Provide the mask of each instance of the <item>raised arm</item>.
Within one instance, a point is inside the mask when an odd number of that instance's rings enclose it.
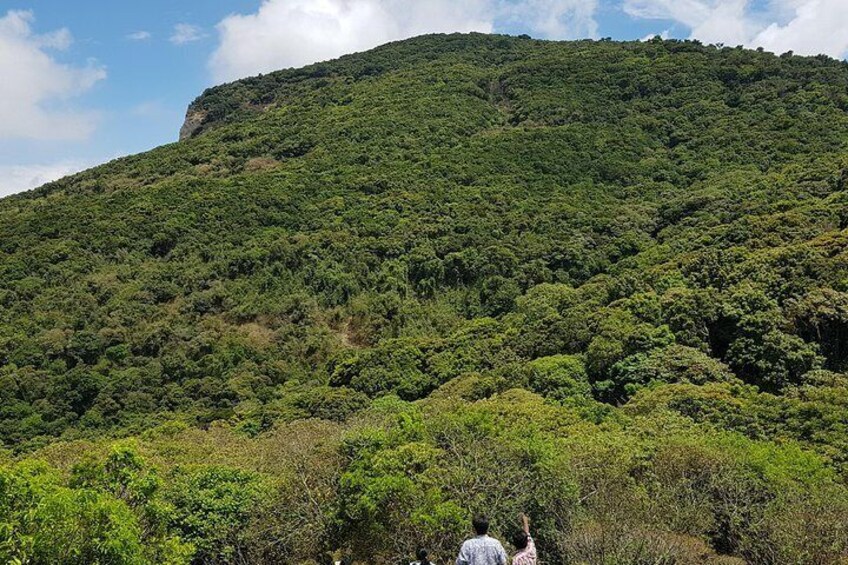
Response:
[[[527,535],[527,540],[526,555],[535,562],[536,556],[536,552],[535,543],[530,533],[530,528],[529,519],[526,514],[522,513],[521,516],[522,525],[524,533]]]

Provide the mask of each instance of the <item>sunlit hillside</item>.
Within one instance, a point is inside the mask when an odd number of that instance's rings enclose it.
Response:
[[[493,534],[508,541],[520,511],[530,514],[543,563],[632,564],[831,564],[848,560],[848,64],[825,57],[800,57],[671,40],[550,42],[515,36],[428,35],[299,69],[286,70],[209,89],[190,106],[180,142],[85,171],[0,203],[0,561],[18,563],[318,563],[345,552],[361,563],[398,564],[424,545],[439,563],[452,563],[473,512],[489,513]]]

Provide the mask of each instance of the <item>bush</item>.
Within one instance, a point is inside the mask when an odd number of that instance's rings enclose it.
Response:
[[[194,560],[198,562],[216,562],[237,560],[245,553],[244,536],[252,515],[257,512],[257,505],[264,501],[266,488],[255,474],[236,469],[218,466],[194,466],[190,468],[177,468],[169,478],[166,497],[173,506],[172,525],[183,539],[195,546],[196,550]]]
[[[591,387],[588,380],[584,363],[580,356],[566,355],[559,355],[536,359],[527,365],[530,374],[529,379],[529,385],[531,389],[540,394],[556,399],[561,400],[575,396],[588,398],[591,394]]]
[[[118,564],[142,564],[147,562],[147,551],[142,541],[142,531],[134,514],[124,502],[104,493],[89,489],[71,489],[59,485],[58,477],[52,476],[42,466],[0,470],[0,560],[11,563],[19,562],[50,563],[66,565],[86,565],[91,563]]]
[[[627,396],[631,396],[644,385],[681,382],[701,385],[712,382],[739,382],[727,366],[699,350],[684,346],[673,346],[655,349],[646,353],[637,353],[618,362],[612,369],[612,379],[618,386],[623,388]]]

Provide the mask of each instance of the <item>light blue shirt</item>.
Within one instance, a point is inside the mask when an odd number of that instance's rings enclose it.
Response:
[[[482,535],[467,540],[463,543],[456,561],[456,565],[507,565],[507,556],[503,547],[499,541],[486,535]]]

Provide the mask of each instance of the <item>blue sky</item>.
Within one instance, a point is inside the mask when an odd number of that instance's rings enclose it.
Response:
[[[594,38],[639,39],[655,33],[678,38],[695,37],[704,41],[764,47],[774,52],[823,53],[843,58],[848,50],[848,0],[245,0],[146,0],[140,3],[99,0],[1,0],[0,5],[0,145],[0,195],[27,189],[62,175],[120,156],[143,151],[175,140],[188,103],[209,85],[287,66],[297,66],[422,33],[470,30],[530,35],[548,39]]]

